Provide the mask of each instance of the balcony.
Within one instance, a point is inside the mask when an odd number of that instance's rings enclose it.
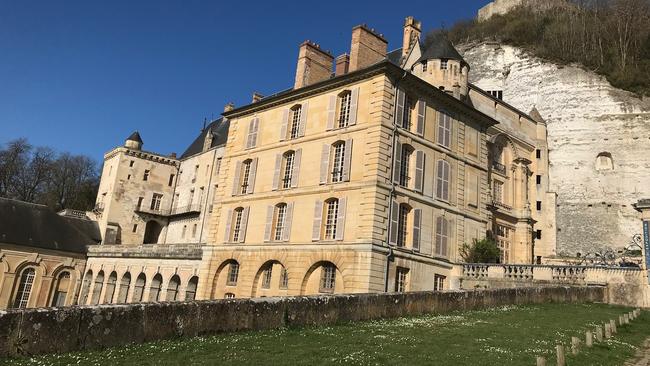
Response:
[[[492,170],[496,172],[503,175],[506,175],[506,166],[503,164],[496,162],[492,162]]]
[[[135,208],[134,212],[142,214],[147,214],[149,215],[165,217],[170,215],[172,210],[160,208],[153,208],[144,206],[140,206]]]
[[[172,209],[167,209],[159,208],[157,209],[149,207],[136,207],[135,212],[145,214],[164,217],[175,217],[179,216],[200,214],[201,210],[201,204],[193,204],[191,205],[176,207]]]
[[[512,207],[504,203],[499,199],[495,199],[493,198],[492,202],[492,206],[497,207],[499,207],[508,210],[512,210]]]

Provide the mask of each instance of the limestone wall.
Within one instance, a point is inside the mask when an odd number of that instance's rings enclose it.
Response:
[[[546,287],[455,292],[420,292],[396,294],[375,294],[274,298],[250,300],[228,300],[120,305],[82,306],[58,308],[0,311],[0,357],[95,349],[179,337],[187,337],[224,332],[271,329],[286,327],[327,325],[344,322],[418,315],[429,313],[444,313],[455,310],[470,310],[512,304],[601,302],[605,300],[604,288],[588,287]]]

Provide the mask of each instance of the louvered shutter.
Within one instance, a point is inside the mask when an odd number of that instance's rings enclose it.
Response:
[[[268,206],[267,207],[267,211],[265,227],[264,236],[264,241],[267,242],[271,241],[272,230],[273,222],[274,210],[274,206],[270,205]]]
[[[359,87],[352,89],[351,94],[351,100],[350,105],[349,118],[348,125],[351,126],[356,124],[357,120],[358,99],[359,95]]]
[[[304,137],[306,128],[308,112],[308,108],[309,104],[306,102],[302,104],[301,109],[301,113],[299,126],[298,133],[298,137]]]
[[[320,240],[322,220],[323,208],[323,201],[318,200],[315,204],[314,213],[314,217],[312,231],[312,241],[318,241]]]
[[[404,114],[405,94],[401,89],[397,89],[397,106],[395,120],[395,124],[400,127],[404,126],[403,125]]]
[[[390,230],[389,245],[396,245],[397,241],[399,222],[399,204],[395,200],[391,200],[391,209],[390,226]]]
[[[320,184],[327,184],[328,180],[329,161],[330,149],[330,145],[328,144],[323,144],[322,149],[321,157],[320,176]]]
[[[235,169],[234,180],[233,182],[232,193],[233,196],[239,194],[241,188],[240,184],[241,176],[240,177],[241,173],[242,162],[238,161],[237,161]]]
[[[240,228],[239,242],[241,243],[245,242],[245,238],[247,231],[248,216],[249,216],[250,207],[247,207],[243,209],[241,221]]]
[[[327,130],[331,130],[334,129],[335,117],[336,108],[337,96],[335,95],[330,95],[329,98],[329,102],[327,112]]]
[[[401,165],[402,145],[399,141],[396,141],[394,161],[393,181],[395,184],[399,184],[400,180]]]
[[[436,188],[435,186],[436,194],[436,198],[442,199],[443,198],[442,194],[443,188],[443,178],[444,174],[443,169],[443,162],[442,160],[438,160],[436,164]]]
[[[257,146],[258,133],[259,127],[259,117],[258,119],[257,117],[253,119],[253,131],[251,141],[251,148],[253,148]]]
[[[424,99],[420,99],[418,103],[418,114],[416,128],[416,133],[421,136],[423,136],[424,132],[425,123],[426,111],[426,102]]]
[[[283,157],[282,154],[277,154],[276,157],[274,171],[272,186],[272,190],[278,190],[279,188],[279,184],[281,172],[282,162]]]
[[[443,218],[442,220],[443,232],[443,238],[441,251],[441,255],[445,257],[449,256],[448,255],[448,251],[449,231],[449,220]]]
[[[224,242],[226,243],[230,242],[231,234],[231,226],[232,222],[233,210],[232,209],[228,209],[227,214],[226,221],[224,238]]]
[[[297,149],[294,154],[293,168],[291,180],[291,187],[294,188],[298,186],[299,182],[299,177],[301,162],[302,149]]]
[[[443,231],[442,222],[443,218],[441,217],[436,218],[435,233],[436,231],[435,240],[435,254],[440,256],[442,252],[442,229]]]
[[[425,160],[425,155],[423,151],[419,150],[416,153],[416,157],[415,178],[414,187],[417,192],[422,193],[423,189],[423,183]]]
[[[339,201],[337,217],[336,231],[335,236],[335,240],[340,241],[344,240],[345,220],[346,214],[346,210],[347,198],[340,198]]]
[[[283,233],[283,241],[287,242],[288,241],[290,240],[292,221],[294,203],[292,202],[287,204],[285,215]]]
[[[285,140],[287,138],[290,110],[286,108],[283,112],[281,123],[280,140],[281,141]]]
[[[351,166],[352,148],[352,139],[349,139],[345,141],[344,155],[343,176],[343,181],[350,181],[350,170]]]
[[[414,213],[413,234],[413,241],[412,246],[414,250],[419,251],[420,249],[421,234],[422,218],[422,210],[420,209],[414,209]]]
[[[448,200],[449,200],[449,193],[450,171],[450,164],[445,161],[443,161],[443,176],[442,193],[443,199]]]
[[[247,190],[247,194],[251,194],[254,192],[254,188],[256,175],[256,171],[258,163],[258,158],[254,158],[251,162]]]

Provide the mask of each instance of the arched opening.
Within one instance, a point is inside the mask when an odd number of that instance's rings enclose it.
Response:
[[[597,155],[596,161],[596,165],[595,166],[597,171],[615,170],[614,169],[613,159],[611,153],[607,152],[602,152]]]
[[[104,281],[104,273],[103,271],[99,271],[99,272],[95,278],[92,296],[91,299],[91,305],[95,305],[99,304],[101,292],[102,292]]]
[[[117,280],[117,274],[114,270],[109,276],[108,280],[107,281],[105,294],[104,299],[104,303],[109,304],[113,303],[113,302],[115,291]]]
[[[132,302],[141,302],[143,299],[144,291],[146,283],[146,276],[144,273],[140,273],[136,280],[133,296]]]
[[[314,264],[307,272],[303,280],[301,288],[301,295],[318,294],[327,294],[340,293],[344,292],[344,288],[343,277],[340,271],[334,263],[327,261],[321,261]]]
[[[254,278],[251,297],[255,297],[286,296],[288,287],[288,275],[285,266],[280,262],[276,260],[271,260],[264,263],[259,269]]]
[[[26,308],[28,305],[33,286],[36,273],[35,274],[35,269],[31,267],[27,267],[22,271],[19,284],[14,301],[13,308]]]
[[[128,298],[130,284],[131,282],[131,277],[130,273],[126,272],[123,276],[120,282],[120,284],[117,303],[126,303]]]
[[[211,298],[222,298],[226,292],[236,292],[240,269],[240,265],[235,259],[228,259],[221,264],[217,270],[217,271],[214,277]]]
[[[154,244],[158,243],[159,237],[162,230],[162,226],[158,222],[151,220],[146,223],[144,239],[142,244]]]
[[[77,302],[81,305],[86,305],[93,275],[93,274],[92,270],[88,270],[86,274],[82,283],[81,289],[79,297],[79,302]]]
[[[160,274],[156,274],[153,278],[151,282],[150,289],[149,298],[149,302],[155,302],[159,301],[162,283],[162,277]]]
[[[65,306],[67,298],[68,291],[70,284],[70,272],[66,271],[62,271],[57,277],[54,287],[54,292],[52,300],[51,305],[56,307]]]
[[[192,276],[188,282],[186,289],[185,297],[185,301],[192,301],[196,299],[196,293],[198,285],[198,277],[196,276]]]
[[[166,301],[176,301],[178,300],[178,296],[180,284],[180,279],[178,275],[173,275],[169,281],[167,288]]]

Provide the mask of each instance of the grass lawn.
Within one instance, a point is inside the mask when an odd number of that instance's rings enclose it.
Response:
[[[481,311],[457,312],[445,315],[363,322],[326,327],[238,333],[149,343],[93,352],[80,352],[61,355],[5,360],[6,365],[67,365],[71,364],[92,365],[203,365],[229,364],[244,365],[308,365],[331,364],[362,365],[535,365],[535,355],[546,355],[549,365],[554,365],[555,345],[560,342],[566,345],[568,354],[571,336],[580,336],[584,340],[584,331],[631,310],[626,308],[601,304],[563,305],[548,304],[527,306],[509,306]],[[567,365],[620,365],[635,354],[636,350],[650,334],[650,313],[644,313],[631,324],[620,328],[618,333],[613,339],[587,350],[575,358],[569,356]]]

